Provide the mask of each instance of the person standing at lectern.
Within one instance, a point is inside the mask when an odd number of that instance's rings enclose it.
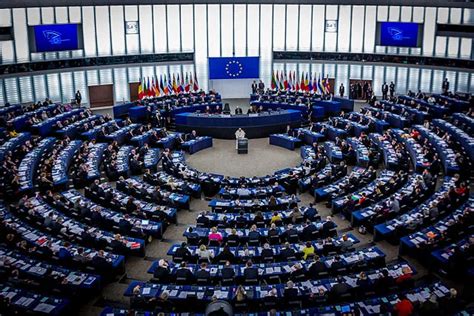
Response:
[[[235,132],[236,142],[236,149],[238,149],[238,140],[241,139],[245,138],[246,135],[243,129],[241,128],[240,128]]]

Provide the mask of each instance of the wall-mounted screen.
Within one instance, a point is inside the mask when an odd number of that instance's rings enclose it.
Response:
[[[67,51],[81,49],[83,48],[82,37],[82,26],[79,24],[52,24],[50,25],[37,25],[29,28],[29,40],[31,52],[42,52],[63,51]]]
[[[422,24],[416,23],[392,22],[379,22],[377,25],[378,36],[377,37],[378,41],[377,45],[384,46],[409,47],[420,47],[422,42]]]

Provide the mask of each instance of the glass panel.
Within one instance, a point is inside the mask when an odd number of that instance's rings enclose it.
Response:
[[[342,52],[349,52],[350,41],[351,21],[351,6],[340,6],[340,10],[338,28],[338,44],[337,51]],[[325,34],[329,35],[330,33]],[[357,32],[352,32],[355,33]]]
[[[248,36],[247,41],[248,56],[259,56],[259,49],[260,43],[259,45],[260,22],[260,9],[259,5],[250,5],[249,3],[247,10],[248,19],[247,20],[247,27],[248,31],[247,36]]]
[[[404,67],[399,67],[397,70],[397,79],[394,81],[395,85],[395,93],[398,94],[406,94],[407,92],[407,82],[408,68]]]
[[[101,85],[106,84],[111,84],[113,83],[112,70],[111,68],[106,68],[108,69],[99,69],[99,75],[100,83]]]
[[[96,36],[95,32],[94,11],[93,7],[87,6],[89,7],[83,7],[83,25],[84,47],[85,56],[87,57],[96,56],[96,42],[95,38]]]
[[[69,7],[69,19],[70,23],[81,23],[81,8],[79,7]]]
[[[125,31],[123,6],[110,6],[111,21],[111,25],[112,33],[111,31],[112,45],[112,51],[114,55],[125,55]]]
[[[41,23],[41,19],[40,8],[27,8],[27,16],[28,24],[29,26],[42,24]]]
[[[437,70],[433,70],[433,78],[432,87],[431,91],[435,93],[441,93],[442,91],[442,83],[444,79],[444,70],[440,70],[436,69]]]
[[[45,75],[35,75],[37,76],[33,76],[33,82],[35,94],[35,102],[43,100],[48,97],[47,88],[45,80]]]
[[[472,39],[468,38],[462,38],[461,41],[461,45],[460,58],[470,59],[471,57],[472,43]]]
[[[364,52],[367,53],[373,53],[375,49],[376,26],[376,14],[377,14],[375,6],[367,6],[366,8],[364,36]]]
[[[281,51],[285,49],[285,5],[274,5],[274,9],[273,30],[273,49],[276,51]]]
[[[152,5],[139,5],[139,27],[140,47],[141,53],[148,54],[153,53],[154,48],[153,45],[153,38],[155,29],[153,27],[152,22],[153,24],[152,17]]]
[[[115,81],[114,83],[114,87],[115,97],[114,95],[115,102],[124,102],[128,100],[130,100],[130,91],[127,80],[127,69],[122,67],[120,68],[115,68],[114,71],[114,77]]]
[[[221,28],[222,50],[222,56],[233,56],[234,51],[233,48],[233,5],[221,5],[221,11],[222,9],[221,16],[222,19],[221,24]]]
[[[458,72],[457,74],[458,78],[457,83],[456,92],[468,92],[469,86],[469,73],[465,72]]]
[[[154,22],[153,29],[154,27],[154,37],[155,53],[163,53],[167,52],[167,46],[166,23],[166,10],[165,12],[166,7],[163,5],[154,5],[153,8],[154,12],[153,16]]]
[[[422,23],[424,19],[424,7],[414,7],[413,10],[413,22]]]
[[[390,6],[389,9],[389,21],[399,21],[400,19],[400,7],[398,6]]]
[[[336,44],[337,38],[337,34],[339,33],[327,33],[326,31],[325,36],[325,47],[324,51],[328,51],[333,52],[331,51],[336,51],[336,47],[337,43]],[[337,20],[338,10],[338,6],[334,5],[329,5],[327,6],[326,7],[326,20]]]
[[[404,6],[401,9],[401,21],[404,22],[411,22],[412,20],[412,7],[408,7]]]
[[[421,72],[420,88],[419,89],[423,92],[430,92],[431,84],[431,69],[422,69]]]
[[[300,5],[299,16],[300,20],[299,29],[299,46],[298,51],[309,51],[311,47],[310,48],[311,34],[311,26],[312,6],[308,5]]]
[[[109,10],[107,6],[96,6],[96,37],[98,48],[97,46],[98,56],[106,56],[111,54],[111,49],[110,36],[111,38],[110,25]]]
[[[448,79],[450,83],[450,91],[457,91],[456,82],[456,76],[457,72],[453,71],[446,71],[445,77],[448,78]]]
[[[268,86],[270,82],[271,78],[271,72],[272,64],[271,66],[272,56],[272,13],[273,15],[272,5],[262,5],[260,10],[261,14],[261,33],[260,37],[261,41],[260,64],[260,77]]]
[[[396,82],[396,71],[397,67],[386,67],[385,76],[384,82],[385,82],[388,84],[390,84],[390,82]],[[380,91],[381,94],[381,87],[379,87]]]
[[[54,11],[52,7],[42,7],[41,10],[41,20],[42,24],[54,24],[55,22],[55,18]],[[16,20],[15,21],[16,23]]]
[[[85,72],[83,71],[78,71],[73,73],[75,91],[74,92],[78,90],[81,92],[82,98],[82,103],[86,105],[89,101],[88,93],[88,89],[86,83],[86,79]]]
[[[180,40],[181,42],[180,35],[180,14],[178,5],[167,5],[167,24],[169,52],[179,52],[181,49]]]
[[[441,36],[437,36],[436,39],[435,55],[438,57],[445,57],[446,51],[447,41],[447,37]]]
[[[133,83],[134,82],[140,82],[141,78],[142,78],[141,73],[140,67],[128,67],[128,76],[129,82]]]
[[[381,95],[381,87],[383,83],[384,70],[384,66],[374,66],[374,77],[372,83],[372,88],[374,92],[375,95]]]
[[[207,18],[208,24],[208,43],[209,57],[220,57],[220,37],[221,39],[220,32],[220,5],[208,5],[208,20]]]
[[[47,74],[46,77],[48,87],[49,95],[48,97],[54,102],[60,102],[61,100],[60,84],[59,75],[58,73],[54,73],[50,74]]]
[[[312,40],[312,44],[311,51],[321,51],[323,50],[325,21],[325,14],[324,5],[313,5],[313,17]]]
[[[460,8],[451,8],[451,14],[449,22],[451,24],[461,24],[462,22],[462,9]]]
[[[56,23],[67,23],[69,22],[68,17],[68,12],[67,7],[57,7],[55,8],[56,14]]]
[[[381,22],[388,21],[388,7],[386,6],[378,6],[377,19],[377,21]]]
[[[350,65],[350,79],[362,79],[362,66],[360,65]],[[372,72],[370,76],[371,78],[372,76]]]
[[[16,78],[5,78],[4,81],[6,97],[6,101],[11,104],[19,103],[21,102],[19,96],[19,91]]]
[[[372,65],[363,65],[362,68],[362,77],[361,79],[367,80],[371,80],[373,76],[373,72],[374,70]]]
[[[193,5],[181,5],[181,31],[182,47],[182,51],[191,52],[194,50],[193,37],[194,30],[193,11]]]
[[[344,96],[347,96],[349,91],[348,92],[349,84],[349,66],[346,64],[337,64],[337,68],[336,66],[337,72],[335,78],[335,90],[334,88],[335,93],[339,96],[339,88],[341,84],[343,84],[345,88],[345,92]]]
[[[351,45],[350,52],[354,52],[358,53],[362,52],[363,42],[364,25],[364,21],[363,17],[365,13],[365,8],[362,6],[353,6],[352,17],[352,24],[351,28],[350,32],[351,36]],[[351,31],[352,30],[358,30],[356,31]]]
[[[139,35],[137,34],[126,34],[126,53],[129,54],[137,54],[140,52],[139,47]],[[138,22],[138,10],[137,6],[125,6],[125,21],[128,22],[128,21],[133,22]]]
[[[246,40],[247,25],[247,18],[246,5],[234,5],[234,31],[235,35],[234,40],[235,44],[234,51],[236,56],[246,56],[246,45],[247,39]]]
[[[434,43],[436,24],[436,8],[426,8],[424,28],[423,37],[423,55],[427,56],[431,56],[433,55],[434,47]]]
[[[459,50],[459,45],[460,39],[456,37],[450,37],[448,43],[448,57],[455,58],[459,57],[458,56]]]
[[[298,18],[299,14],[298,13],[299,9],[298,5],[287,5],[286,18],[287,23],[286,26],[286,50],[291,51],[297,50],[298,32]]]
[[[206,5],[195,5],[195,28],[196,32],[195,34],[196,38],[195,51],[195,62],[196,66],[195,73],[198,77],[198,82],[203,89],[205,85],[207,91],[207,79],[208,75],[207,56],[207,24]],[[165,72],[163,70],[163,75]]]
[[[64,72],[60,74],[60,76],[62,92],[61,98],[62,102],[70,102],[72,98],[73,100],[75,95],[75,94],[72,76],[72,72]]]
[[[5,98],[5,97],[3,93],[3,80],[0,79],[0,106],[5,106],[6,101]]]
[[[20,63],[24,62],[28,62],[30,60],[29,53],[29,49],[27,29],[26,16],[26,9],[13,9],[13,17],[15,22],[13,28],[15,40],[14,40],[16,51],[16,62]]]
[[[418,83],[419,77],[419,68],[411,67],[410,69],[409,67],[409,72],[408,89],[412,91],[413,92],[417,92],[419,89]]]
[[[99,84],[99,80],[98,71],[96,70],[87,70],[86,73],[88,86],[100,85]]]
[[[24,103],[28,102],[32,102],[34,101],[32,85],[31,78],[30,76],[22,76],[18,78],[20,91],[21,91],[21,102]]]
[[[0,9],[0,26],[10,26],[12,25],[11,20],[11,16],[10,9]]]

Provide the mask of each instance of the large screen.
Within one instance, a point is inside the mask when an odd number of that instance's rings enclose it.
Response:
[[[421,35],[420,24],[416,23],[390,22],[379,22],[379,45],[384,46],[411,47],[417,47],[421,45]]]
[[[50,25],[39,25],[31,27],[30,32],[30,48],[32,52],[42,52],[63,51],[76,50],[82,48],[82,29],[79,24],[54,24]]]

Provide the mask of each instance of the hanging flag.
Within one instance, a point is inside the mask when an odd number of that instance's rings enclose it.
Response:
[[[305,91],[309,91],[309,82],[308,73],[306,73],[305,78]]]
[[[193,89],[194,91],[198,91],[199,90],[199,86],[196,73],[195,71],[194,76],[194,82]]]
[[[314,73],[313,82],[313,93],[317,93],[317,84],[316,77],[316,73]]]
[[[274,90],[276,89],[276,82],[275,77],[275,73],[273,70],[272,74],[271,83],[271,89]]]
[[[330,84],[329,79],[327,74],[325,85],[326,93],[329,94],[330,92]]]
[[[307,91],[311,93],[313,91],[313,87],[312,82],[311,74],[309,75],[308,86]]]
[[[287,90],[288,90],[289,87],[287,75],[286,71],[285,70],[284,79],[284,89]]]
[[[141,78],[139,85],[138,86],[138,99],[142,100],[144,96],[143,81]]]
[[[168,93],[171,94],[175,91],[173,91],[172,79],[170,74],[168,74],[168,80],[167,84],[169,93],[168,91]]]
[[[157,97],[161,95],[160,88],[159,84],[158,77],[155,76],[154,79],[154,86],[155,96]]]
[[[319,92],[323,95],[324,94],[324,90],[322,85],[321,82],[321,78],[319,74],[318,83],[318,88]]]
[[[174,73],[173,72],[172,81],[172,89],[175,94],[177,94],[178,90],[178,87],[176,81],[176,77]]]
[[[296,92],[299,91],[300,87],[299,83],[300,82],[296,81],[295,86],[295,90]]]
[[[147,83],[148,87],[147,85],[148,90],[147,93],[148,97],[152,97],[154,96],[154,92],[152,82],[148,76],[147,78]]]
[[[283,70],[281,70],[280,73],[279,84],[279,88],[280,90],[284,90],[284,81],[283,74]]]
[[[302,72],[301,76],[300,89],[301,91],[305,91],[306,87],[305,86],[304,73]]]

